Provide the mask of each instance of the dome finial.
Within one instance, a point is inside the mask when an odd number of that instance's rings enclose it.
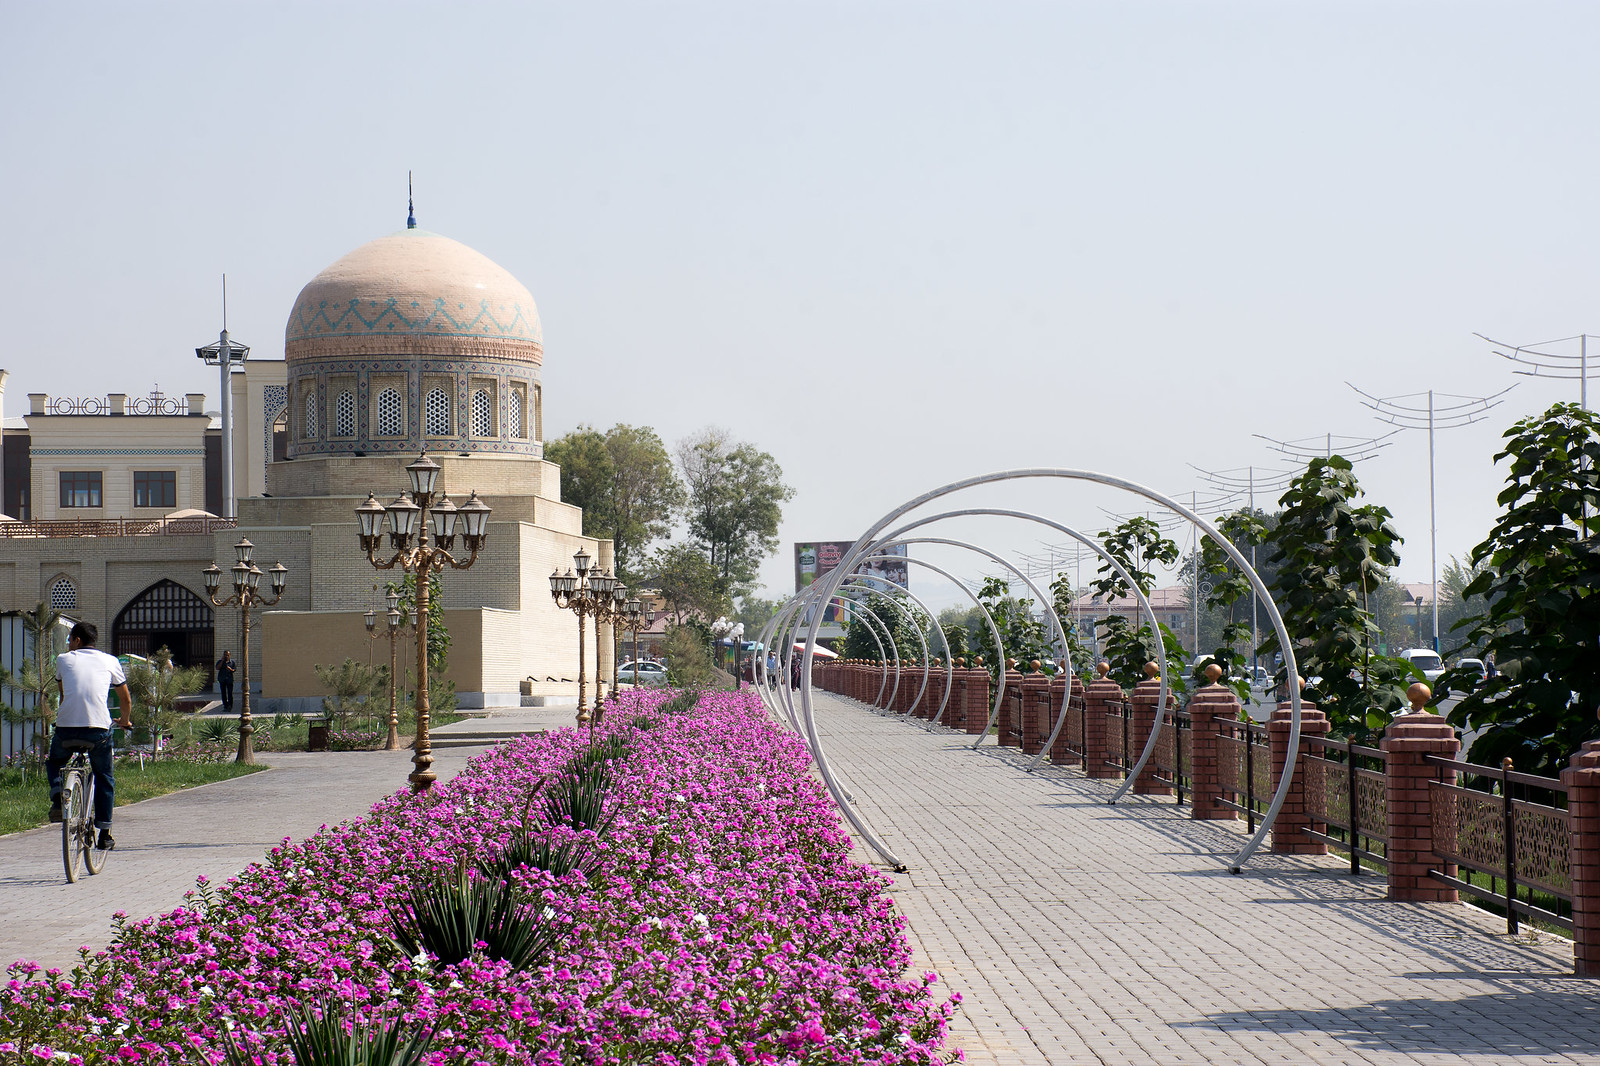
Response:
[[[407,229],[417,229],[417,224],[414,212],[414,198],[412,188],[412,174],[408,169],[408,210]]]

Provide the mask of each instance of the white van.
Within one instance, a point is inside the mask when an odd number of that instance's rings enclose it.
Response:
[[[1422,671],[1426,679],[1430,684],[1437,680],[1445,671],[1444,664],[1439,654],[1429,649],[1416,648],[1402,651],[1398,657],[1406,660]]]

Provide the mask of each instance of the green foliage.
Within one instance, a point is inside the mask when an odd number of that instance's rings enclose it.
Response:
[[[1052,602],[1058,617],[1066,630],[1068,653],[1073,672],[1079,676],[1094,677],[1094,659],[1089,646],[1073,621],[1073,605],[1078,596],[1065,572],[1059,572],[1051,583]]]
[[[703,690],[695,689],[686,689],[657,708],[657,712],[665,716],[682,715],[691,713],[699,703]]]
[[[711,636],[708,629],[696,620],[677,625],[669,624],[666,628],[664,640],[664,653],[669,679],[673,684],[693,689],[709,687],[717,676],[711,653]]]
[[[881,595],[862,595],[857,599],[847,594],[845,598],[850,602],[848,623],[845,627],[842,653],[845,657],[878,660],[898,656],[903,660],[912,660],[922,656],[923,636],[931,621],[902,593],[891,592]],[[939,654],[930,647],[930,655]]]
[[[180,698],[200,691],[210,675],[206,666],[173,668],[170,650],[162,646],[149,661],[131,663],[125,672],[129,690],[134,702],[133,717],[136,729],[146,730],[152,739],[171,731],[176,715],[175,707]]]
[[[55,661],[55,655],[66,649],[59,638],[58,628],[62,620],[61,613],[50,609],[47,602],[40,600],[32,611],[21,612],[24,630],[24,639],[30,653],[22,662],[13,683],[16,688],[33,696],[34,704],[27,716],[47,727],[52,723],[59,701]]]
[[[1313,459],[1280,499],[1280,519],[1268,542],[1277,571],[1273,587],[1274,599],[1293,640],[1300,677],[1322,679],[1304,693],[1327,714],[1335,730],[1364,739],[1381,730],[1405,704],[1404,693],[1416,676],[1407,662],[1375,653],[1381,634],[1369,607],[1369,596],[1389,579],[1388,568],[1398,563],[1401,538],[1389,522],[1390,514],[1385,507],[1355,504],[1363,494],[1349,461],[1339,456]],[[1263,654],[1280,650],[1276,634],[1268,631],[1260,649]],[[1278,683],[1287,684],[1287,668],[1279,670]]]
[[[299,1008],[288,1014],[284,1041],[296,1066],[421,1066],[431,1048],[431,1036],[400,1016],[347,1020],[338,1001],[327,1000]],[[223,1066],[254,1066],[261,1061],[256,1052],[245,1048],[233,1035],[225,1032]],[[203,1056],[196,1056],[196,1062],[208,1062]]]
[[[1496,462],[1511,460],[1506,485],[1497,498],[1503,511],[1485,540],[1473,549],[1469,560],[1477,575],[1462,589],[1461,598],[1480,604],[1480,612],[1464,625],[1472,645],[1493,656],[1499,675],[1480,690],[1468,692],[1451,714],[1452,724],[1483,731],[1471,748],[1470,758],[1477,763],[1512,758],[1518,771],[1554,775],[1583,743],[1600,735],[1595,713],[1600,699],[1600,547],[1590,527],[1600,506],[1600,417],[1573,404],[1557,404],[1540,416],[1523,419],[1510,428]],[[1439,680],[1437,700],[1447,691],[1468,689],[1467,679],[1448,674]]]
[[[673,515],[687,498],[663,443],[652,428],[617,424],[603,434],[585,425],[545,445],[545,458],[562,468],[562,499],[583,509],[583,531],[587,535],[613,540],[617,573],[632,582],[643,565],[644,552],[651,541],[667,535]]]
[[[441,675],[448,669],[448,655],[452,640],[444,616],[442,588],[437,574],[430,573],[428,589],[429,609],[427,644],[428,668],[431,676],[436,673]],[[396,608],[406,617],[416,612],[416,578],[414,574],[406,574],[402,581],[386,583],[385,593],[396,593],[400,596]]]
[[[204,742],[219,743],[237,740],[239,731],[239,724],[237,718],[227,717],[207,717],[191,723],[191,735]]]
[[[329,692],[322,700],[323,709],[338,730],[346,728],[347,720],[352,713],[369,715],[373,712],[372,701],[381,695],[386,696],[388,683],[388,665],[372,665],[348,658],[339,664],[315,664],[314,669],[319,681]]]
[[[970,643],[967,628],[963,625],[947,626],[940,621],[935,623],[942,634],[943,642],[940,643],[938,634],[930,634],[929,642],[931,647],[943,646],[949,649],[944,657],[949,661],[968,656],[970,652]]]
[[[1207,537],[1202,540],[1199,564],[1202,587],[1205,605],[1212,610],[1224,612],[1226,620],[1220,634],[1220,643],[1208,656],[1224,669],[1224,677],[1242,701],[1250,699],[1247,655],[1252,636],[1248,606],[1254,591],[1246,574],[1219,544]],[[1218,519],[1215,524],[1219,532],[1243,554],[1265,542],[1269,532],[1262,513],[1242,509]],[[1198,682],[1203,676],[1197,670],[1193,676]]]
[[[504,879],[513,871],[523,868],[543,870],[559,878],[575,870],[587,877],[594,871],[596,857],[583,840],[570,840],[557,844],[535,836],[530,820],[531,810],[545,782],[541,781],[529,793],[523,809],[521,822],[503,850],[493,858],[479,862],[480,869],[488,875]]]
[[[452,875],[439,876],[412,888],[390,914],[395,941],[410,958],[426,952],[444,966],[455,965],[473,956],[476,944],[482,941],[486,958],[507,961],[516,969],[526,969],[538,963],[560,939],[560,929],[543,915],[543,907],[523,900],[513,885],[502,879],[477,875],[463,865]]]
[[[731,601],[722,586],[717,572],[704,552],[688,543],[670,544],[652,557],[651,566],[656,574],[655,583],[666,603],[667,611],[679,625],[693,619],[706,624],[731,612]]]
[[[985,580],[978,593],[978,598],[993,619],[1003,647],[994,648],[994,636],[986,622],[978,629],[973,641],[974,648],[984,659],[986,669],[997,679],[1007,659],[1016,659],[1022,668],[1034,660],[1050,657],[1050,646],[1046,638],[1046,625],[1033,616],[1034,599],[1012,597],[1008,582],[991,576]]]
[[[783,503],[794,497],[794,490],[782,482],[782,471],[774,458],[751,444],[733,442],[725,430],[711,427],[678,443],[676,454],[687,490],[689,535],[703,549],[717,573],[721,592],[735,594],[748,588],[754,581],[760,561],[776,550]]]
[[[1102,561],[1098,577],[1090,586],[1095,594],[1107,599],[1133,596],[1135,586],[1147,596],[1154,587],[1155,575],[1151,567],[1156,564],[1170,566],[1180,558],[1177,543],[1161,534],[1158,524],[1140,515],[1127,520],[1113,530],[1099,533],[1104,550],[1127,570],[1133,584],[1118,574],[1110,562]],[[1158,623],[1158,632],[1152,632],[1147,621],[1135,626],[1122,616],[1110,615],[1100,622],[1104,631],[1103,658],[1110,664],[1109,678],[1124,688],[1132,688],[1145,678],[1144,667],[1148,663],[1165,661],[1169,687],[1176,693],[1187,693],[1184,646],[1165,624]]]

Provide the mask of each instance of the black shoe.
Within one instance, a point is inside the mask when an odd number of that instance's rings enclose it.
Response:
[[[53,797],[49,808],[48,819],[50,823],[61,823],[64,819],[62,804],[59,796]]]
[[[115,849],[115,841],[108,827],[99,830],[98,838],[95,846],[97,850],[107,851]]]

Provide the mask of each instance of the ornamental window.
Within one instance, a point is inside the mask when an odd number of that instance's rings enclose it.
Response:
[[[304,396],[304,436],[308,439],[316,438],[319,428],[318,424],[317,395],[315,386],[311,384]]]
[[[443,388],[435,388],[427,393],[424,406],[425,433],[430,436],[449,436],[451,431],[451,404],[449,396]]]
[[[377,433],[382,436],[401,436],[404,432],[404,403],[400,392],[392,388],[384,388],[377,397]]]
[[[511,388],[510,402],[508,408],[508,435],[513,438],[524,438],[524,408],[526,401],[526,395],[525,388],[519,385]]]
[[[340,437],[355,437],[356,417],[356,404],[353,392],[347,390],[341,392],[336,402],[335,412],[334,435]]]
[[[471,434],[476,437],[493,437],[495,433],[494,405],[490,392],[485,389],[474,390],[471,402]]]
[[[49,600],[51,609],[55,611],[77,610],[78,600],[75,587],[71,580],[65,577],[60,577],[49,585]]]

